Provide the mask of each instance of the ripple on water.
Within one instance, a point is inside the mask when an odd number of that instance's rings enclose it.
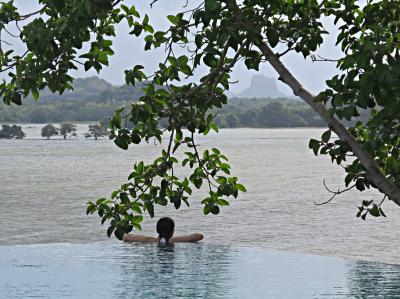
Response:
[[[39,297],[58,298],[62,297],[85,298],[255,298],[397,298],[400,294],[400,267],[396,266],[362,261],[350,261],[337,258],[269,251],[257,249],[205,244],[178,244],[166,247],[153,244],[123,244],[95,243],[93,244],[54,244],[48,245],[0,246],[0,298],[16,298]]]

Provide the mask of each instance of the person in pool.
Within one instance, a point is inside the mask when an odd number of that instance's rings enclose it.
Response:
[[[135,242],[158,243],[166,243],[187,242],[197,242],[203,239],[203,235],[198,233],[194,233],[189,235],[179,236],[173,236],[174,232],[175,223],[170,217],[164,217],[159,219],[156,226],[156,230],[158,234],[158,237],[154,237],[141,235],[131,234],[126,234],[123,239],[126,242]]]

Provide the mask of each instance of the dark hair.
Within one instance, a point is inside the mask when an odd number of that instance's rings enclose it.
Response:
[[[159,235],[159,236],[160,241],[163,237],[167,243],[171,237],[172,237],[174,229],[175,224],[173,220],[171,218],[167,217],[163,217],[159,219],[156,226],[156,230]]]

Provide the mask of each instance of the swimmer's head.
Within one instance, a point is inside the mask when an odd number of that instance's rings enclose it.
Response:
[[[167,217],[163,217],[159,219],[157,223],[156,230],[159,236],[160,241],[163,240],[165,240],[165,242],[168,242],[171,237],[173,236],[174,232],[174,226],[175,226],[174,222],[171,218]]]

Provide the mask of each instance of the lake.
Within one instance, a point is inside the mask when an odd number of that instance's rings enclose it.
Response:
[[[324,178],[332,189],[343,188],[344,171],[336,165],[332,165],[328,157],[315,157],[308,147],[309,138],[320,136],[324,129],[226,129],[217,134],[197,138],[201,149],[217,147],[227,154],[233,167],[232,174],[239,177],[241,182],[247,186],[248,192],[231,201],[231,205],[222,209],[221,214],[204,216],[199,201],[203,192],[195,192],[190,200],[191,206],[177,211],[172,207],[156,207],[156,218],[167,215],[176,219],[176,233],[202,232],[205,236],[204,243],[225,246],[247,247],[349,258],[400,264],[398,229],[400,222],[400,208],[388,201],[383,206],[388,218],[367,217],[367,221],[356,218],[357,208],[364,199],[381,199],[380,195],[375,192],[348,192],[337,197],[332,203],[318,207],[313,202],[322,202],[331,197],[322,184]],[[28,134],[25,140],[0,140],[0,245],[32,244],[61,242],[70,243],[117,242],[107,238],[98,216],[85,216],[86,202],[107,196],[126,181],[134,162],[143,159],[150,162],[158,153],[161,147],[151,143],[133,146],[125,152],[106,139],[94,141],[82,137],[88,125],[78,125],[78,138],[65,140],[59,139],[44,140],[39,137],[41,125],[25,125],[23,129]],[[155,220],[146,216],[143,225],[144,233],[154,235]]]

